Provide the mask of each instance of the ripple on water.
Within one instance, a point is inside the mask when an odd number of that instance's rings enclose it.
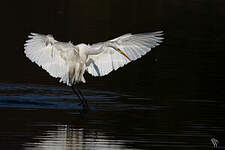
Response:
[[[79,101],[70,88],[58,87],[50,86],[34,85],[12,84],[6,84],[0,83],[0,107],[8,107],[31,108],[55,109],[73,109],[77,110],[81,108],[78,104]],[[139,105],[136,103],[137,101],[140,103],[144,101],[147,102],[149,99],[122,94],[110,91],[101,91],[89,89],[81,89],[87,100],[93,110],[114,110],[141,109],[150,109],[154,110],[159,109],[166,109],[165,106],[157,106],[149,105],[146,103],[143,105]]]
[[[49,86],[14,84],[0,84],[0,108],[2,121],[0,125],[0,146],[7,149],[10,144],[15,149],[20,149],[16,146],[21,146],[25,149],[71,149],[75,148],[80,149],[202,149],[212,149],[212,144],[209,139],[214,138],[220,140],[225,130],[223,121],[224,103],[213,99],[186,99],[184,98],[176,100],[147,98],[132,96],[110,91],[101,91],[89,89],[81,89],[87,99],[93,111],[84,115],[77,113],[80,108],[77,104],[77,99],[69,88]],[[222,142],[218,145],[223,148]],[[1,144],[1,140],[6,142]]]

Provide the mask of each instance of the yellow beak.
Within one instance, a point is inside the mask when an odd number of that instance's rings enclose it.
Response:
[[[119,49],[120,53],[126,57],[129,61],[132,61],[123,51]]]

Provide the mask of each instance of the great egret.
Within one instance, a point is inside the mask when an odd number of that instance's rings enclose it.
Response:
[[[84,109],[88,108],[87,102],[82,94],[79,89],[75,89],[75,84],[81,82],[85,83],[86,82],[83,76],[86,70],[90,74],[94,76],[102,76],[106,75],[112,71],[124,66],[130,62],[135,60],[146,54],[148,52],[162,41],[162,31],[157,32],[136,34],[126,34],[112,40],[107,41],[94,44],[91,45],[82,43],[74,46],[71,42],[60,42],[54,39],[52,35],[45,35],[34,33],[28,36],[29,38],[24,45],[25,51],[26,56],[33,62],[34,62],[47,71],[51,76],[56,78],[60,78],[60,82],[62,82],[72,87],[73,90],[78,97]]]

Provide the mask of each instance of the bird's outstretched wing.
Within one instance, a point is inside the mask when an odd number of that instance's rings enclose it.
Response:
[[[163,35],[161,30],[157,32],[138,34],[126,34],[124,35],[109,41],[95,44],[92,45],[91,48],[96,49],[103,49],[103,50],[100,54],[96,55],[90,55],[89,58],[87,65],[87,71],[94,76],[102,76],[106,75],[112,71],[118,69],[118,68],[123,66],[131,61],[133,61],[139,58],[144,55],[161,42],[163,38],[161,36]],[[118,50],[119,50],[120,50],[126,54],[122,55]],[[117,51],[114,49],[119,49],[117,50]]]
[[[50,35],[43,35],[34,33],[30,33],[32,34],[29,37],[30,39],[26,41],[25,46],[24,44],[25,52],[26,56],[33,62],[34,62],[40,66],[44,69],[52,76],[57,78],[61,78],[61,81],[65,82],[69,80],[65,79],[67,78],[66,74],[68,71],[68,66],[62,56],[63,56],[63,49],[61,49],[54,44],[58,42]]]

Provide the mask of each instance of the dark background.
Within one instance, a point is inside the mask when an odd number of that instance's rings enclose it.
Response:
[[[224,117],[225,111],[225,71],[224,67],[225,45],[225,0],[219,0],[80,0],[57,0],[51,1],[43,0],[33,1],[23,0],[17,1],[9,0],[0,2],[0,39],[1,43],[0,64],[0,149],[23,149],[32,146],[44,146],[45,141],[53,141],[46,148],[59,142],[59,146],[63,146],[59,141],[66,142],[70,149],[88,146],[92,138],[95,144],[104,139],[110,142],[108,146],[118,145],[133,149],[161,149],[166,150],[173,149],[213,149],[210,139],[214,138],[219,141],[218,148],[223,150],[225,127]],[[134,33],[149,32],[163,30],[165,39],[163,43],[141,58],[103,77],[93,77],[86,72],[85,77],[88,83],[81,85],[81,90],[87,98],[92,110],[84,116],[79,113],[80,108],[72,91],[35,64],[25,57],[23,46],[30,31],[45,34],[53,34],[58,41],[71,41],[75,44],[82,43],[93,43],[108,40],[129,32]],[[73,143],[79,141],[77,146]],[[118,140],[123,142],[118,144]]]
[[[193,97],[214,98],[223,99],[225,86],[224,69],[225,43],[224,45],[225,33],[225,1],[217,0],[148,0],[97,0],[93,1],[87,0],[60,0],[48,1],[44,0],[34,1],[23,0],[19,1],[9,1],[1,2],[0,8],[1,26],[0,31],[1,35],[0,74],[0,82],[42,84],[51,85],[59,85],[58,80],[51,77],[43,70],[36,65],[32,63],[25,57],[24,52],[23,45],[29,33],[34,32],[45,34],[53,34],[56,39],[62,41],[71,41],[75,44],[82,43],[93,43],[108,40],[129,32],[132,33],[149,32],[163,30],[165,39],[163,43],[142,58],[104,77],[96,78],[86,74],[87,84],[83,87],[88,88],[107,89],[119,91],[124,93],[135,92],[142,95],[178,97]]]

